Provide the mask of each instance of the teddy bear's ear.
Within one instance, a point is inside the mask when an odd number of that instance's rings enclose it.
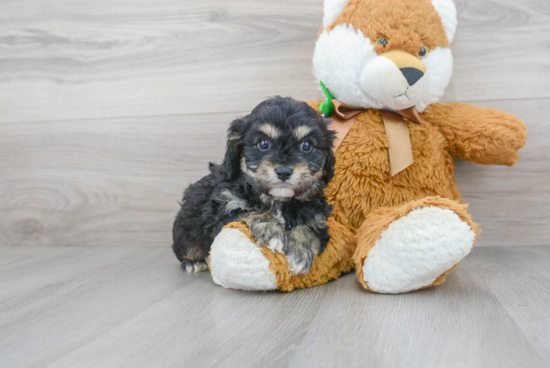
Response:
[[[324,0],[324,10],[323,27],[326,27],[333,23],[340,14],[348,4],[349,0]]]
[[[451,0],[432,0],[432,3],[442,20],[443,24],[449,43],[451,43],[456,31],[457,23],[457,11],[454,2]]]

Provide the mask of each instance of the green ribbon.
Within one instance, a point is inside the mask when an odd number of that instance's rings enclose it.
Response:
[[[322,90],[326,97],[326,100],[322,102],[320,106],[319,107],[319,111],[326,117],[330,116],[330,115],[334,114],[335,110],[332,104],[332,100],[336,99],[335,98],[321,80],[320,85]]]

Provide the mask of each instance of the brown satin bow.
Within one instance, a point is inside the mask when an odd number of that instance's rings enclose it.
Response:
[[[395,111],[390,112],[380,110],[383,119],[389,146],[388,150],[392,177],[405,169],[413,163],[412,150],[408,126],[403,117],[417,124],[422,124],[422,121],[415,107],[413,107],[405,110]],[[336,131],[337,135],[334,145],[334,151],[336,151],[344,139],[360,113],[369,110],[351,106],[334,99],[332,103],[336,113],[332,115],[332,121],[328,128]]]

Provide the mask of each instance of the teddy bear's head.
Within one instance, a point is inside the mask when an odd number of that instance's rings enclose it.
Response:
[[[322,81],[334,97],[347,104],[357,107],[396,110],[404,110],[414,106],[421,112],[441,97],[451,78],[453,59],[449,46],[456,29],[456,9],[452,0],[325,0],[323,25],[317,42],[313,59],[314,74],[318,82]]]

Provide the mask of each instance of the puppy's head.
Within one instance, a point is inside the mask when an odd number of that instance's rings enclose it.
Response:
[[[261,103],[249,115],[234,121],[229,128],[227,150],[224,164],[231,179],[236,180],[240,175],[244,175],[245,179],[258,193],[281,199],[288,199],[294,197],[303,201],[320,192],[323,186],[329,182],[333,175],[334,157],[332,151],[333,131],[328,130],[326,122],[308,104],[291,99],[277,96]]]

